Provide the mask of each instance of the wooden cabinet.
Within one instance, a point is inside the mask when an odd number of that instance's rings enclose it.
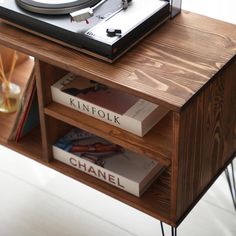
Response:
[[[40,112],[40,128],[33,131],[18,143],[7,142],[5,136],[8,121],[0,114],[0,124],[4,128],[0,135],[0,142],[5,145],[90,186],[133,207],[173,226],[178,226],[184,218],[227,165],[233,158],[236,152],[236,26],[187,12],[183,12],[173,20],[167,22],[113,64],[109,64],[82,54],[78,52],[4,24],[0,23],[0,43],[4,45],[35,57],[36,65],[37,88]],[[139,199],[125,192],[52,159],[51,145],[72,126],[79,127],[132,150],[146,155],[161,162],[167,166],[166,170]],[[142,138],[98,120],[52,102],[50,86],[62,76],[69,71],[85,77],[140,97],[167,108],[171,111],[147,134]]]

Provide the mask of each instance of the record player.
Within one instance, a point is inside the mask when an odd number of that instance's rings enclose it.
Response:
[[[120,56],[149,33],[170,18],[180,12],[181,6],[181,0],[89,0],[0,0],[0,17],[6,22],[20,28],[28,31],[91,55],[107,61],[112,62]]]

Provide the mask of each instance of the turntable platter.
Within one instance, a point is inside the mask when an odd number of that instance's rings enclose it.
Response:
[[[56,15],[63,14],[67,14],[77,10],[92,6],[99,2],[101,0],[15,0],[18,5],[28,11],[43,14]]]

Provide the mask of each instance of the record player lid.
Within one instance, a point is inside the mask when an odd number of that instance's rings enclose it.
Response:
[[[18,5],[26,10],[37,13],[44,14],[53,14],[51,15],[65,14],[84,8],[93,6],[94,5],[100,1],[101,0],[15,0]]]

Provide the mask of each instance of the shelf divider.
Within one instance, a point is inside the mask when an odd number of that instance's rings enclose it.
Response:
[[[171,162],[172,144],[172,111],[168,114],[154,127],[143,137],[138,136],[130,133],[122,129],[113,126],[97,119],[59,104],[57,103],[52,103],[44,109],[45,114],[54,118],[62,121],[71,125],[82,129],[95,134],[103,138],[120,145],[135,152],[146,155],[158,161],[167,166],[169,166]]]

